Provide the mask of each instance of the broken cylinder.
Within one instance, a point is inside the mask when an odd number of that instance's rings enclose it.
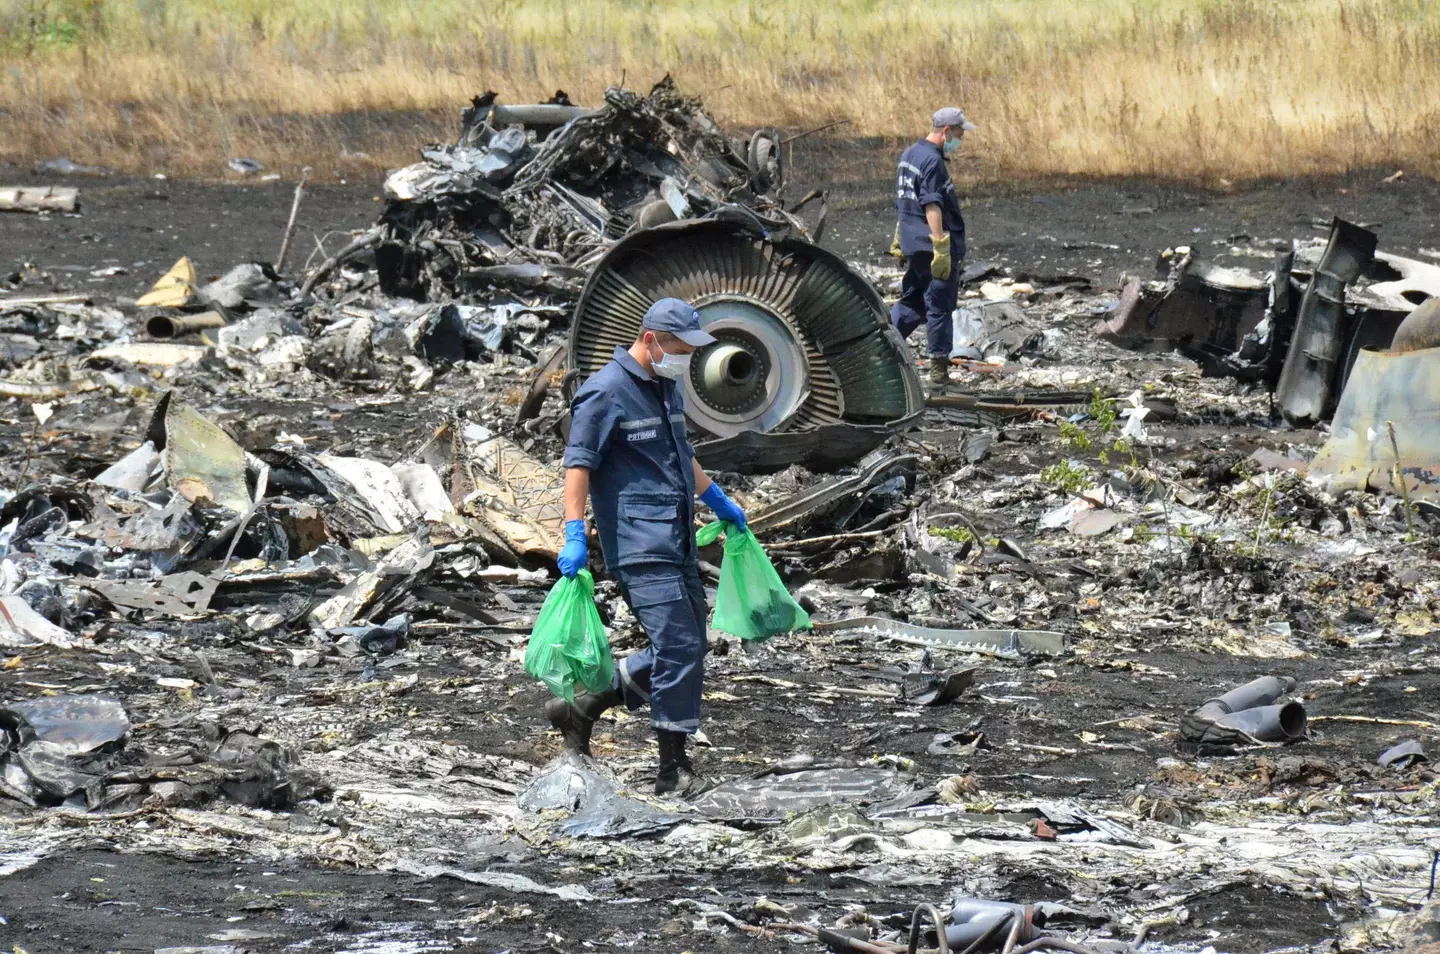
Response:
[[[595,266],[578,303],[569,342],[574,367],[587,377],[606,365],[616,347],[628,347],[638,336],[645,311],[659,298],[676,297],[692,302],[716,343],[697,350],[681,385],[700,460],[730,469],[770,469],[800,462],[822,469],[853,462],[923,412],[924,397],[909,351],[891,323],[875,286],[836,255],[804,240],[770,236],[743,222],[691,220],[640,231],[616,244]]]

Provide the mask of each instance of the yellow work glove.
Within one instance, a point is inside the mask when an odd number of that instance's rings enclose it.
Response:
[[[948,279],[952,271],[951,236],[947,233],[941,236],[931,236],[934,251],[931,263],[931,272],[934,279],[944,281]]]
[[[900,244],[900,227],[897,221],[892,242],[888,254],[897,258],[903,258],[905,257]]]

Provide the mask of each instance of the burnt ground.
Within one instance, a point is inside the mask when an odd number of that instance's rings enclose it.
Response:
[[[943,709],[907,709],[890,699],[833,693],[833,687],[882,689],[876,668],[919,656],[865,639],[832,637],[748,656],[736,649],[713,658],[702,769],[731,775],[802,754],[823,762],[883,755],[910,759],[928,780],[967,775],[986,798],[1065,798],[1127,808],[1135,819],[1183,826],[1258,803],[1285,820],[1363,818],[1366,798],[1435,797],[1429,773],[1382,773],[1373,760],[1394,742],[1419,736],[1433,752],[1440,738],[1413,723],[1440,723],[1440,632],[1412,625],[1402,634],[1366,635],[1396,618],[1408,586],[1436,576],[1434,541],[1390,546],[1403,560],[1344,569],[1293,548],[1256,561],[1204,540],[1179,543],[1179,552],[1145,556],[1139,546],[1063,542],[1046,549],[1040,573],[1009,565],[969,564],[955,586],[972,600],[992,595],[1017,626],[1064,631],[1079,651],[1023,664],[981,658],[973,690]],[[649,842],[644,859],[541,838],[508,858],[462,847],[457,866],[521,872],[546,885],[585,884],[606,900],[589,904],[373,869],[373,855],[267,856],[259,835],[212,837],[197,821],[137,813],[132,833],[57,852],[2,880],[0,943],[30,950],[131,950],[226,944],[254,951],[570,950],[583,939],[603,949],[757,951],[791,946],[700,921],[691,898],[743,915],[760,898],[822,910],[829,921],[857,902],[879,915],[946,898],[952,879],[906,888],[867,885],[777,851],[764,863],[719,860],[698,869]],[[173,710],[212,719],[212,702],[155,689],[154,677],[193,675],[185,653],[201,648],[222,686],[239,687],[279,725],[344,717],[344,744],[389,743],[400,725],[408,745],[457,746],[539,767],[559,750],[538,716],[546,695],[498,646],[457,633],[423,633],[379,675],[362,657],[306,668],[249,647],[248,636],[199,630],[179,634],[185,649],[145,651],[118,641],[107,648],[106,669],[54,650],[27,651],[17,667],[0,671],[0,697],[100,685],[126,699],[139,745],[167,740],[161,720]],[[1343,180],[1270,183],[1216,193],[1145,182],[1084,182],[970,190],[970,257],[1005,265],[1016,279],[1084,275],[1103,296],[1127,273],[1147,275],[1160,248],[1187,243],[1224,262],[1264,268],[1256,257],[1226,257],[1220,250],[1319,235],[1336,214],[1378,229],[1383,250],[1412,255],[1432,246],[1440,184],[1365,173]],[[292,186],[81,177],[82,216],[0,218],[0,273],[31,262],[59,289],[83,288],[122,298],[139,294],[182,253],[193,256],[203,277],[275,253]],[[199,382],[224,409],[214,417],[253,445],[300,425],[315,447],[394,460],[429,434],[442,404],[464,403],[464,392],[377,404],[366,395],[332,394],[311,402]],[[1247,954],[1335,939],[1365,906],[1337,891],[1325,897],[1260,876],[1193,890],[1185,923],[1154,928],[1151,939]],[[1269,672],[1295,676],[1312,718],[1313,737],[1301,746],[1225,756],[1178,753],[1174,728],[1180,711],[1235,684]],[[852,144],[814,143],[798,159],[832,170],[829,244],[852,259],[883,265],[892,221],[883,158]],[[1314,446],[1318,434],[1274,429],[1253,395],[1233,409],[1214,399],[1155,429],[1165,465],[1179,470],[1238,447]],[[127,419],[88,429],[74,418],[65,441],[41,453],[58,472],[89,476],[113,460],[144,423],[148,401],[121,401]],[[375,185],[314,187],[300,216],[299,262],[323,235],[367,226],[378,209]],[[1015,429],[958,494],[968,500],[1065,457],[1049,431]],[[640,783],[654,753],[643,718],[603,723],[595,747],[629,781]],[[983,887],[1016,901],[1084,901],[1071,880],[1003,866]],[[1218,644],[1269,619],[1290,619],[1301,654],[1263,659]],[[922,594],[932,616],[953,612],[935,586],[903,580],[877,584],[869,605]],[[1199,380],[1179,359],[1152,357],[1133,373],[1186,391]],[[248,819],[283,837],[310,829],[300,811]],[[982,734],[973,751],[931,754],[938,733]],[[1119,888],[1126,878],[1097,855],[1085,877]],[[170,849],[130,835],[149,825],[182,835]],[[1042,569],[1070,561],[1095,563],[1084,582]],[[537,591],[515,586],[506,596],[534,612]],[[440,817],[432,822],[463,840],[473,824]],[[7,411],[6,442],[20,440],[20,420]],[[795,586],[810,574],[794,562],[781,567]],[[0,179],[31,185],[34,176],[0,168]],[[1009,535],[999,510],[980,529]],[[90,272],[118,264],[127,274],[93,280]],[[292,732],[319,753],[337,745]],[[1046,496],[1015,491],[1022,508]],[[933,413],[926,433],[952,426]],[[1382,716],[1398,724],[1339,720]]]
[[[426,881],[407,875],[349,872],[283,864],[236,863],[232,860],[88,852],[49,858],[7,882],[6,926],[0,926],[0,940],[33,951],[124,951],[171,947],[190,948],[229,944],[250,951],[315,950],[378,954],[400,954],[457,948],[478,951],[550,951],[585,942],[603,949],[633,948],[639,929],[653,930],[680,911],[657,910],[638,920],[634,904],[581,907],[450,881]],[[738,898],[749,894],[813,896],[814,889],[787,884],[786,872],[777,868],[770,877],[735,879],[727,886]],[[707,942],[703,937],[685,941],[688,950],[710,952],[736,949],[722,938]],[[707,892],[713,884],[685,884],[682,877],[674,887],[678,894]]]
[[[551,884],[579,883],[610,895],[602,905],[515,894],[472,884],[245,855],[243,839],[225,849],[178,847],[158,854],[88,850],[58,853],[5,879],[0,942],[33,951],[120,951],[230,943],[252,951],[308,950],[361,952],[555,950],[592,940],[598,948],[696,951],[777,950],[779,941],[754,941],[732,932],[694,929],[690,898],[743,914],[759,897],[834,913],[860,903],[879,916],[944,896],[942,887],[868,887],[787,859],[730,873],[647,859],[644,865],[568,854],[561,842],[496,866],[485,850],[460,852],[461,867],[517,871]],[[1143,789],[1145,798],[1132,806],[1140,818],[1203,818],[1215,800],[1275,799],[1300,816],[1319,810],[1342,783],[1369,792],[1414,792],[1427,774],[1386,775],[1373,766],[1374,755],[1415,731],[1396,727],[1318,721],[1313,739],[1297,749],[1175,763],[1175,698],[1198,699],[1252,676],[1256,663],[1228,655],[1135,647],[1104,659],[1029,666],[981,665],[977,693],[913,720],[892,718],[893,702],[845,702],[716,678],[730,693],[709,703],[706,728],[713,748],[698,753],[701,768],[724,775],[738,770],[736,755],[753,764],[809,753],[822,762],[885,753],[913,758],[926,777],[969,776],[989,798],[1020,793],[1116,803]],[[481,684],[454,660],[476,648],[465,640],[424,639],[400,671],[419,679],[404,701],[413,741],[432,739],[541,765],[559,750],[536,716],[546,697],[514,666],[481,704],[456,702],[455,685]],[[1284,894],[1260,884],[1229,884],[1187,899],[1188,924],[1154,929],[1154,940],[1207,940],[1221,950],[1249,954],[1334,938],[1362,907]],[[1313,717],[1350,714],[1433,720],[1440,675],[1432,668],[1440,637],[1407,641],[1408,662],[1379,667],[1385,674],[1350,687],[1316,688],[1357,663],[1346,649],[1269,668],[1299,678]],[[204,649],[224,684],[254,678],[273,705],[358,681],[360,662],[310,673],[268,665],[214,640]],[[797,673],[794,662],[759,664],[745,676],[877,688],[862,674],[874,655],[858,646],[829,654],[825,670]],[[22,671],[0,679],[4,694],[28,694],[27,685],[61,686],[94,679],[57,655],[29,653]],[[643,719],[631,719],[599,729],[596,756],[633,762],[654,757]],[[1018,875],[998,879],[1005,898],[1026,902],[1072,900],[1064,884]],[[350,728],[359,740],[382,736],[399,714],[375,691],[359,699],[372,712]],[[983,732],[984,745],[972,755],[933,756],[925,750],[937,732]],[[152,663],[138,674],[113,679],[107,688],[132,701],[149,690],[152,677],[186,670]],[[278,839],[299,826],[284,814],[266,815]],[[1079,741],[1088,728],[1103,741]],[[1274,918],[1277,899],[1289,916]]]
[[[1233,247],[1259,249],[1324,235],[1335,215],[1378,231],[1382,251],[1424,258],[1423,248],[1440,248],[1432,226],[1440,212],[1440,183],[1416,177],[1384,182],[1390,170],[1360,170],[1348,176],[1238,184],[1219,190],[1135,179],[973,184],[965,187],[968,258],[1007,266],[1017,280],[1083,276],[1100,288],[1118,289],[1122,274],[1150,277],[1158,251],[1187,243],[1208,260],[1266,269],[1268,261],[1229,255]],[[293,182],[251,180],[219,182],[111,177],[48,177],[0,164],[0,180],[12,185],[72,185],[81,188],[82,215],[57,217],[8,216],[0,226],[0,267],[31,262],[76,286],[120,296],[141,294],[181,254],[191,255],[204,280],[242,261],[270,261],[276,254],[293,195]],[[888,150],[870,141],[801,140],[793,158],[792,190],[796,196],[813,186],[828,189],[830,214],[825,244],[853,260],[884,263],[894,221]],[[370,182],[310,186],[300,215],[292,265],[304,262],[328,234],[332,252],[341,241],[330,233],[366,228],[379,212],[381,176]],[[130,274],[92,280],[89,272],[112,266],[128,268]]]
[[[391,954],[459,949],[490,952],[567,950],[580,944],[600,950],[668,950],[681,942],[688,951],[779,950],[787,946],[772,937],[753,944],[735,933],[706,936],[686,923],[684,903],[636,907],[654,887],[641,877],[619,904],[583,906],[515,895],[475,885],[292,865],[90,851],[49,857],[21,875],[6,878],[5,925],[0,925],[0,941],[32,951],[122,951],[231,945],[254,952],[304,950]],[[863,904],[874,910],[911,908],[932,899],[917,889],[846,889],[821,876],[796,877],[779,865],[767,873],[717,879],[687,879],[684,871],[650,872],[667,882],[669,898],[702,897],[711,903],[744,903],[761,895],[782,904]],[[1193,927],[1211,930],[1221,950],[1262,951],[1290,945],[1305,935],[1274,919],[1274,894],[1265,888],[1240,886],[1221,890],[1193,904]],[[1287,913],[1319,932],[1333,932],[1337,920],[1321,901],[1288,901]],[[1056,897],[1053,884],[1015,885],[1015,901],[1044,901]]]

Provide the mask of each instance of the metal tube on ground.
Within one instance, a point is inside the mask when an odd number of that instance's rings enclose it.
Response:
[[[1201,708],[1203,714],[1209,706],[1218,706],[1221,714],[1275,704],[1280,696],[1292,690],[1295,685],[1295,679],[1288,677],[1267,676],[1255,679],[1248,683],[1231,690],[1220,696],[1205,701]]]
[[[1004,930],[1015,919],[1012,914],[1005,918],[989,924],[988,928],[978,937],[974,938],[963,950],[960,954],[975,954],[989,945],[993,942],[998,940]],[[952,925],[945,930],[947,934],[951,933],[956,926]]]
[[[938,954],[950,954],[950,950],[945,925],[938,911],[932,904],[919,904],[912,915],[910,930],[908,950],[909,954],[916,954],[919,942],[922,914],[928,914],[936,932]]]
[[[1022,927],[1022,921],[1018,917],[1012,920],[1012,925],[1006,941],[1002,949],[1001,954],[1011,954],[1015,947]]]
[[[1019,943],[1027,943],[1034,937],[1036,928],[1044,927],[1045,915],[1034,906],[981,899],[962,898],[957,900],[950,913],[945,931],[949,945],[954,948],[966,947],[968,951],[980,950],[988,943],[992,946],[998,945],[1008,929],[1018,924],[1015,940]]]
[[[804,924],[784,922],[776,922],[769,925],[772,930],[781,931],[791,931],[808,934],[818,939],[835,951],[852,951],[858,954],[896,954],[904,949],[897,945],[883,944],[854,938],[830,928],[820,927]]]
[[[147,320],[145,328],[147,335],[157,339],[168,339],[181,336],[194,331],[224,327],[227,322],[221,314],[214,310],[192,315],[182,314],[171,315],[161,314],[152,316]]]
[[[889,954],[898,949],[882,946],[860,939],[851,937],[834,930],[822,927],[817,929],[811,929],[817,939],[835,951],[852,951],[858,954]]]
[[[1216,725],[1241,731],[1260,742],[1276,742],[1287,741],[1304,737],[1308,721],[1303,705],[1293,701],[1282,705],[1257,706],[1221,716],[1214,720]]]

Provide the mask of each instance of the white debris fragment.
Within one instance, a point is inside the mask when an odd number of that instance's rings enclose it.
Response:
[[[7,648],[26,648],[41,645],[49,645],[64,649],[73,649],[81,646],[80,638],[47,620],[38,613],[19,595],[0,596],[0,646]]]

